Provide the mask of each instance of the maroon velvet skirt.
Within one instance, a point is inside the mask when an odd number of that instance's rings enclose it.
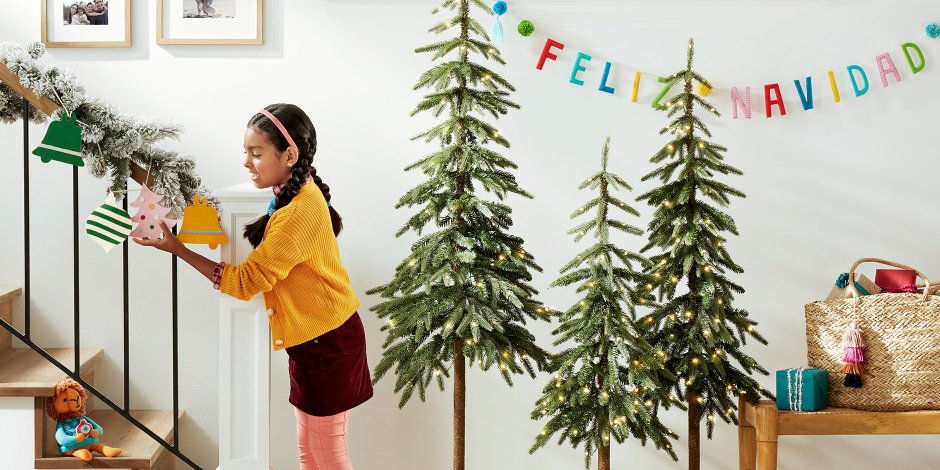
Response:
[[[289,358],[290,393],[289,402],[302,411],[313,416],[331,416],[351,409],[370,399],[374,395],[367,360],[364,328],[357,311],[341,326],[318,337],[301,344],[286,348]]]

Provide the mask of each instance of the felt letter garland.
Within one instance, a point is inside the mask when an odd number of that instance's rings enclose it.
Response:
[[[732,115],[733,119],[738,119],[738,105],[740,104],[743,112],[746,119],[751,119],[751,106],[750,87],[745,87],[743,98],[741,92],[737,87],[732,87],[730,91],[731,95]]]
[[[812,81],[812,77],[806,77],[806,91],[804,92],[803,86],[799,80],[794,80],[794,84],[796,88],[798,93],[804,110],[809,110],[813,109],[813,98]]]
[[[671,89],[675,82],[674,81],[670,81],[663,77],[661,77],[657,80],[661,83],[666,83],[666,85],[661,91],[655,98],[651,104],[653,108],[658,108],[662,106],[660,102]]]
[[[551,48],[555,47],[562,51],[565,47],[565,45],[561,43],[549,38],[547,39],[537,65],[537,70],[542,70],[544,64],[547,59],[557,60],[558,56],[551,52]]]
[[[613,87],[609,87],[607,84],[610,73],[610,70],[612,66],[612,62],[606,62],[599,90],[608,93],[612,94],[616,91]]]
[[[836,80],[833,71],[829,71],[828,76],[833,95],[834,102],[838,104],[841,100],[841,98]]]
[[[916,74],[923,70],[926,64],[924,55],[920,48],[914,43],[909,42],[902,45],[902,49],[913,74]],[[915,65],[910,53],[911,50],[914,50],[919,58],[919,65]]]
[[[637,102],[638,93],[640,84],[641,72],[637,71],[635,75],[633,86],[633,91],[631,97],[631,102]]]
[[[852,84],[856,97],[860,97],[869,91],[869,83],[866,72],[858,65],[851,65],[847,67],[847,71],[851,80]],[[856,72],[861,74],[861,78],[862,78],[864,82],[864,87],[859,89],[858,83],[856,77]]]
[[[775,83],[766,85],[764,90],[765,98],[766,115],[768,118],[772,117],[772,106],[776,105],[779,106],[780,113],[783,117],[787,114],[779,84]],[[771,98],[771,91],[775,92],[775,98]]]
[[[845,69],[847,77],[837,77],[835,69],[827,71],[824,77],[817,76],[817,85],[819,79],[828,79],[834,103],[840,103],[842,98],[838,80],[849,79],[856,99],[865,95],[872,89],[868,74],[872,66],[850,62]],[[634,74],[631,90],[626,83],[618,86],[622,89],[621,94],[627,94],[631,103],[638,102],[640,84],[644,74],[650,77],[656,77],[663,86],[651,102],[651,107],[659,110],[676,103],[666,99],[679,76],[660,77],[626,65]],[[764,84],[764,101],[766,118],[775,117],[775,108],[779,116],[787,116],[786,102],[780,83]],[[729,88],[733,119],[739,119],[739,115],[743,113],[745,119],[751,119],[751,105],[750,88],[743,86]],[[569,83],[582,87],[588,79],[594,80],[593,72],[586,63],[592,60],[592,54],[578,50],[569,77]],[[920,45],[913,42],[905,42],[899,46],[913,75],[918,74],[926,68],[926,56]],[[901,82],[902,77],[890,53],[884,52],[874,56],[877,71],[883,87],[888,87],[888,76],[893,77],[895,82]],[[613,95],[617,94],[616,83],[625,80],[616,76],[619,63],[605,58],[603,71],[600,75],[598,90]],[[807,111],[815,108],[812,76],[807,76],[803,79],[794,79],[793,84],[803,110]],[[543,46],[536,68],[542,70],[547,60],[559,60],[553,49],[564,50],[566,45],[549,38]],[[698,94],[703,97],[711,95],[712,87],[710,83],[699,83]],[[940,38],[940,26],[932,24],[927,27],[928,35],[932,38]]]
[[[574,64],[570,79],[570,83],[581,86],[585,85],[583,81],[577,78],[578,72],[587,70],[585,65],[581,65],[582,60],[589,61],[592,59],[591,56],[586,54],[582,52],[579,52]]]
[[[883,86],[887,88],[888,84],[887,75],[890,74],[895,78],[896,82],[901,82],[901,77],[897,68],[888,52],[877,55],[875,59]]]

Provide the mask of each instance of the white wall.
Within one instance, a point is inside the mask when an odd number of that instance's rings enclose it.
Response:
[[[562,309],[575,299],[571,290],[546,289],[560,268],[578,249],[563,232],[571,225],[566,215],[589,197],[574,188],[597,168],[603,136],[612,135],[611,167],[635,184],[634,197],[652,186],[638,180],[650,167],[647,158],[665,142],[657,133],[666,118],[646,105],[657,90],[645,85],[638,105],[596,91],[604,56],[663,74],[683,66],[688,36],[696,37],[698,70],[716,83],[715,101],[727,117],[707,122],[745,176],[724,180],[749,194],[730,208],[742,233],[728,247],[747,273],[736,278],[748,291],[738,300],[758,321],[771,346],[747,349],[771,371],[805,363],[803,305],[824,296],[835,277],[860,256],[879,256],[911,264],[940,277],[940,261],[931,245],[938,228],[933,204],[936,194],[935,132],[940,41],[921,40],[929,66],[913,78],[898,50],[901,42],[921,35],[925,24],[937,20],[933,1],[806,1],[510,2],[511,13],[532,19],[539,30],[569,44],[559,61],[534,70],[541,41],[520,39],[507,23],[506,67],[498,69],[520,89],[513,97],[523,106],[498,124],[514,146],[507,154],[520,165],[518,180],[536,199],[513,198],[515,228],[545,271],[533,280],[546,303]],[[155,46],[154,2],[135,1],[133,48],[50,50],[47,59],[72,68],[90,91],[132,115],[166,118],[186,127],[182,140],[166,146],[196,156],[199,173],[216,189],[244,181],[247,175],[240,165],[243,125],[258,108],[273,102],[294,102],[309,112],[319,130],[318,170],[332,189],[334,205],[345,218],[346,229],[340,238],[343,260],[362,302],[371,365],[381,356],[380,321],[367,309],[378,301],[363,292],[388,280],[415,236],[392,236],[410,213],[392,206],[420,177],[400,170],[433,147],[408,140],[432,121],[407,117],[419,96],[410,87],[430,61],[410,51],[435,39],[424,31],[432,24],[432,1],[316,0],[266,3],[264,47]],[[468,373],[468,469],[563,469],[581,466],[581,451],[551,445],[530,457],[526,452],[541,424],[527,418],[547,376],[505,387],[497,374]],[[355,411],[349,441],[354,461],[360,469],[438,469],[450,466],[451,389],[398,411],[391,378],[378,384],[375,398]],[[70,170],[32,161],[33,322],[36,339],[48,346],[71,345],[71,223]],[[216,466],[217,300],[207,282],[185,266],[181,267],[181,405],[189,415],[182,428],[182,449],[207,469]],[[169,258],[132,244],[132,407],[169,408]],[[108,255],[81,237],[83,344],[107,349],[96,378],[103,390],[120,398],[122,360],[120,284],[120,256],[117,249]],[[782,438],[781,468],[931,468],[938,460],[930,437]],[[0,234],[0,284],[22,285],[21,127],[0,126],[5,151],[0,212],[7,222]],[[791,80],[852,64],[865,66],[874,82],[868,95],[856,100],[842,74],[843,103],[833,106],[825,82],[817,79],[815,111],[802,113]],[[296,468],[293,415],[287,397],[286,355],[274,354],[272,402],[274,466],[278,469]],[[752,121],[731,121],[724,87],[781,82],[790,116],[766,120],[759,104]],[[4,0],[0,40],[25,42],[39,37],[38,6],[19,12],[19,2]],[[736,429],[720,424],[714,440],[704,442],[704,468],[736,469]],[[655,469],[680,468],[661,453],[629,443],[613,449],[613,465]],[[874,73],[874,55],[889,49],[905,80],[882,90]],[[104,183],[83,175],[79,215],[83,218],[101,202]],[[580,88],[566,82],[577,49],[595,56]],[[664,417],[684,437],[676,446],[685,461],[684,414],[671,412]],[[549,324],[532,327],[546,345],[551,342]],[[620,74],[613,83],[626,93],[632,75]],[[625,239],[625,247],[640,248],[639,239]],[[651,212],[640,207],[643,226]]]

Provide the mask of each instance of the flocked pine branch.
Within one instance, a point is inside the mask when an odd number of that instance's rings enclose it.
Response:
[[[689,41],[687,68],[665,79],[684,88],[663,108],[672,120],[660,133],[672,135],[669,142],[650,159],[659,166],[643,177],[644,181],[655,178],[660,180],[660,186],[637,198],[656,208],[648,230],[649,243],[643,250],[658,250],[647,273],[646,291],[658,293],[659,305],[641,320],[650,343],[666,353],[668,369],[678,376],[673,389],[689,404],[689,468],[698,470],[700,464],[699,423],[705,418],[708,438],[712,436],[715,421],[736,422],[737,396],[745,395],[752,400],[771,395],[750,376],[754,373],[768,374],[766,370],[742,350],[749,336],[766,345],[766,340],[755,330],[756,323],[745,310],[734,306],[735,295],[745,291],[728,276],[744,272],[732,259],[724,244],[729,234],[739,235],[733,217],[723,211],[734,197],[744,197],[743,193],[717,180],[716,175],[741,175],[741,171],[725,162],[726,148],[710,140],[711,134],[704,122],[695,114],[696,104],[715,115],[720,115],[707,101],[692,91],[696,82],[707,97],[711,84],[693,70],[694,43]],[[687,290],[678,290],[683,281]]]
[[[21,84],[41,97],[49,98],[61,106],[60,112],[74,112],[82,128],[82,152],[85,165],[92,175],[99,178],[109,177],[109,192],[121,193],[130,175],[129,162],[132,161],[148,171],[154,178],[152,190],[165,196],[161,203],[170,208],[176,218],[181,216],[196,194],[202,194],[215,207],[219,208],[219,203],[195,172],[195,164],[192,159],[155,146],[159,141],[167,138],[178,139],[181,132],[180,126],[161,121],[139,119],[121,114],[113,107],[98,99],[90,97],[72,72],[52,64],[42,63],[37,60],[46,52],[42,43],[33,42],[24,46],[17,43],[0,43],[0,62],[20,78]],[[0,121],[12,123],[22,118],[23,99],[8,86],[0,82]],[[29,121],[43,124],[49,117],[36,108],[30,106]]]
[[[573,220],[587,214],[592,217],[567,231],[578,241],[590,232],[597,241],[581,252],[559,272],[563,275],[550,286],[578,285],[582,298],[560,316],[561,324],[555,331],[555,345],[571,344],[552,360],[550,370],[555,375],[545,387],[531,415],[533,419],[549,418],[529,452],[534,452],[557,434],[559,444],[567,440],[572,446],[585,448],[585,467],[589,467],[594,450],[598,451],[598,470],[610,470],[610,441],[621,443],[632,436],[644,444],[648,441],[677,459],[669,439],[678,436],[659,421],[655,412],[661,405],[670,406],[676,397],[670,394],[670,384],[675,378],[664,369],[665,353],[656,350],[640,335],[636,326],[635,305],[652,303],[653,295],[642,288],[642,271],[650,262],[640,254],[619,247],[610,240],[611,230],[642,236],[641,229],[613,217],[609,210],[616,209],[633,216],[639,216],[637,211],[612,194],[612,190],[632,189],[624,179],[607,170],[609,137],[603,146],[601,170],[582,183],[578,188],[597,191],[598,195],[570,215]]]

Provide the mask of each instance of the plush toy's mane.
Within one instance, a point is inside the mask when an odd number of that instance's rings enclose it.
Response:
[[[87,393],[81,385],[72,379],[66,379],[56,385],[54,393],[52,397],[48,397],[46,401],[46,410],[48,415],[53,419],[57,421],[84,416],[86,413]],[[68,389],[72,389],[76,391],[81,398],[82,403],[80,409],[74,412],[62,413],[61,414],[56,411],[54,401],[60,394],[64,393]]]

